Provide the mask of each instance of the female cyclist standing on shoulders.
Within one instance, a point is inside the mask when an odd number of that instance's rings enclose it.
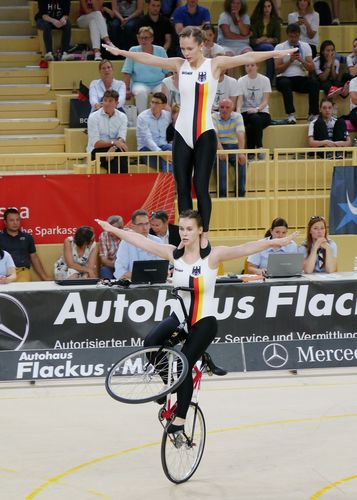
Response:
[[[201,238],[201,248],[209,247],[207,237],[211,212],[211,199],[209,193],[209,181],[215,159],[217,147],[216,135],[211,116],[212,105],[215,97],[220,73],[228,69],[251,63],[257,63],[273,57],[280,58],[297,49],[279,51],[251,52],[237,56],[219,56],[213,59],[206,59],[201,52],[204,46],[204,33],[200,28],[192,27],[186,27],[180,34],[180,48],[184,57],[163,58],[145,53],[124,51],[118,48],[103,44],[106,49],[114,55],[126,57],[134,60],[139,63],[159,67],[179,74],[179,86],[181,106],[175,126],[175,135],[173,145],[173,162],[174,174],[177,188],[179,212],[192,208],[191,179],[193,171],[193,181],[197,197],[198,209],[203,219],[203,230]]]
[[[123,230],[112,226],[108,223],[97,219],[98,224],[106,231],[110,232],[127,242],[162,258],[174,262],[173,281],[173,287],[192,287],[192,292],[181,292],[189,318],[188,324],[189,334],[183,345],[182,352],[187,357],[189,368],[187,375],[177,391],[177,409],[175,419],[166,429],[168,433],[174,433],[183,430],[186,416],[193,393],[192,368],[216,336],[217,330],[217,321],[214,315],[213,303],[216,279],[219,263],[227,260],[231,260],[270,248],[279,248],[289,244],[292,240],[296,233],[284,238],[262,240],[232,247],[224,246],[213,247],[205,258],[201,256],[200,240],[204,229],[203,222],[199,213],[194,210],[186,210],[180,214],[179,223],[179,229],[181,240],[180,248],[176,248],[172,245],[154,242],[137,233]],[[183,315],[173,313],[162,321],[149,332],[144,342],[145,346],[158,345],[163,345],[183,320]]]

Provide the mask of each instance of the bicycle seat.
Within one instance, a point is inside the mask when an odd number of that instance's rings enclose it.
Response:
[[[202,356],[202,361],[205,365],[206,363],[208,373],[210,373],[219,376],[223,376],[227,374],[228,372],[222,368],[217,366],[213,361],[209,353],[205,352]]]

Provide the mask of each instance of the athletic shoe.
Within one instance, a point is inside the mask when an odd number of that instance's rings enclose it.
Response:
[[[67,52],[63,52],[62,56],[61,57],[61,61],[67,61],[74,60],[75,56],[72,54],[68,54]]]
[[[343,92],[343,87],[331,86],[329,89],[327,96],[328,98],[332,98],[333,97],[339,95]]]
[[[311,122],[317,119],[319,115],[309,114],[307,118],[307,121],[310,122]]]
[[[102,59],[101,53],[99,52],[95,52],[94,60],[97,61],[101,61]]]
[[[266,157],[265,153],[258,153],[258,161],[265,161]]]
[[[287,120],[288,124],[296,124],[297,122],[296,116],[295,113],[291,113],[290,115],[289,113]]]
[[[331,25],[340,25],[340,21],[339,18],[334,18],[331,23]]]
[[[342,89],[341,96],[341,97],[345,97],[344,98],[348,96],[349,94],[349,89],[350,81],[347,81],[344,85]]]
[[[338,160],[343,160],[344,158],[344,156],[342,152],[337,152],[335,155],[335,159]]]
[[[45,54],[44,59],[47,61],[54,61],[54,57],[52,52],[49,52]]]
[[[184,425],[176,425],[170,422],[167,426],[166,428],[166,432],[169,434],[175,434],[173,433],[183,432],[184,430]]]

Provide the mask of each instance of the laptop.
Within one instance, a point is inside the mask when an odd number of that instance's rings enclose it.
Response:
[[[166,283],[168,274],[169,260],[147,260],[145,261],[134,261],[133,266],[131,279],[131,283],[135,285],[138,284],[149,284]]]
[[[268,255],[267,272],[267,278],[278,278],[297,277],[301,276],[303,271],[303,267],[304,255],[301,253],[271,253]]]

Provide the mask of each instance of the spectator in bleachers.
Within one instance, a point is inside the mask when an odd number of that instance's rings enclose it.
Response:
[[[348,55],[346,59],[346,62],[351,79],[352,78],[354,78],[357,74],[357,39],[356,37],[353,41],[353,52]]]
[[[101,54],[101,39],[108,45],[113,45],[109,38],[108,34],[106,21],[102,13],[103,4],[103,0],[95,0],[93,3],[92,0],[80,0],[80,5],[79,16],[77,19],[77,23],[80,28],[89,28],[91,42],[94,53],[94,60],[98,61],[102,59]]]
[[[357,129],[357,77],[354,77],[350,82],[350,113],[349,118],[354,127]]]
[[[16,268],[13,260],[11,256],[8,252],[4,250],[0,246],[0,284],[8,284],[16,280]]]
[[[251,16],[251,27],[252,35],[250,39],[251,46],[257,51],[274,50],[275,45],[280,42],[281,23],[272,0],[259,0]],[[274,59],[270,59],[266,61],[266,75],[272,83],[274,76]]]
[[[265,276],[267,269],[268,257],[270,253],[296,253],[298,249],[296,242],[292,241],[287,246],[275,249],[271,248],[255,254],[248,256],[247,261],[247,273],[254,274]],[[266,232],[264,236],[266,240],[274,238],[283,238],[287,236],[288,232],[288,224],[286,220],[280,217],[276,217],[272,222],[270,228]]]
[[[88,122],[88,137],[87,152],[92,154],[91,155],[93,161],[98,153],[102,153],[107,152],[111,153],[120,152],[127,152],[128,148],[126,144],[127,126],[128,120],[126,114],[117,109],[118,97],[118,93],[114,90],[107,90],[104,94],[102,107],[89,115]],[[120,170],[121,173],[128,173],[128,165],[127,158],[109,157],[101,157],[101,166],[111,173],[116,173]]]
[[[205,38],[204,42],[204,46],[202,50],[203,56],[208,58],[212,58],[218,55],[222,55],[225,52],[223,48],[215,42],[216,38],[216,30],[214,25],[208,23],[203,25],[202,30],[204,32]]]
[[[227,55],[238,55],[252,50],[250,43],[250,37],[252,33],[250,27],[250,17],[246,14],[247,8],[246,0],[225,0],[224,5],[224,12],[220,14],[218,21],[218,44],[223,47]]]
[[[167,103],[169,107],[176,105],[180,106],[180,95],[178,87],[178,73],[173,71],[173,75],[167,77],[162,80],[161,91],[166,95],[167,99]]]
[[[71,33],[71,24],[69,20],[70,8],[70,0],[38,0],[38,8],[39,10],[35,17],[37,28],[43,31],[43,37],[46,53],[44,57],[47,61],[54,61],[52,34],[52,29],[57,29],[61,30],[61,49],[62,53],[61,60],[66,60],[71,58],[68,53],[70,47]]]
[[[170,244],[177,247],[181,244],[181,239],[179,233],[179,228],[177,225],[169,223],[168,215],[166,211],[162,210],[156,210],[151,213],[151,217],[150,224],[151,225],[150,234],[154,235],[160,238],[163,244]]]
[[[119,95],[117,107],[120,111],[124,112],[123,106],[124,106],[126,98],[126,87],[123,81],[114,79],[113,74],[113,66],[111,61],[105,59],[99,62],[99,67],[100,79],[91,81],[89,89],[89,98],[92,108],[92,112],[100,109],[103,105],[103,97],[106,90],[115,90]]]
[[[36,251],[35,243],[31,234],[21,230],[21,219],[18,210],[14,208],[10,208],[4,211],[3,217],[5,229],[0,234],[0,248],[9,253],[13,259],[16,267],[16,273],[17,281],[24,282],[32,281],[30,268],[33,267],[42,281],[49,281],[51,279],[44,269],[41,261]]]
[[[171,108],[171,120],[172,120],[167,129],[166,134],[166,138],[168,143],[173,143],[174,136],[175,130],[175,124],[180,110],[180,106],[176,104],[174,104]]]
[[[309,109],[308,122],[316,118],[319,112],[319,82],[307,75],[314,70],[311,48],[309,44],[300,41],[300,26],[297,24],[289,24],[287,28],[287,40],[276,46],[276,50],[288,49],[297,47],[299,50],[282,58],[275,59],[276,81],[277,90],[281,92],[283,96],[285,111],[288,116],[288,123],[292,124],[296,124],[296,118],[295,109],[293,101],[293,91],[303,93],[309,95]]]
[[[345,120],[342,118],[337,118],[333,116],[333,104],[329,99],[325,98],[321,100],[320,107],[320,113],[318,118],[309,124],[308,137],[309,146],[314,148],[321,147],[333,148],[338,147],[347,147],[351,145],[351,141],[347,129]],[[336,153],[335,158],[337,159],[342,158],[342,154]],[[326,156],[328,158],[334,159],[332,154]]]
[[[115,263],[116,255],[121,239],[116,236],[112,233],[103,230],[99,237],[99,257],[101,266],[100,267],[100,277],[104,279],[114,279],[114,267]],[[111,215],[107,220],[110,224],[119,229],[123,229],[124,225],[122,216],[116,215]]]
[[[257,66],[254,62],[245,66],[247,74],[238,80],[238,94],[237,111],[242,113],[246,131],[247,145],[247,149],[259,149],[263,147],[262,138],[263,140],[263,130],[271,124],[271,117],[269,113],[269,99],[271,91],[271,86],[269,78],[262,74],[258,73]],[[263,159],[260,153],[257,159]]]
[[[198,0],[187,0],[186,4],[177,8],[174,12],[173,17],[173,21],[176,33],[178,35],[182,32],[183,28],[187,26],[191,26],[202,27],[206,23],[211,23],[211,18],[209,10],[205,7],[198,5]]]
[[[112,0],[112,6],[113,18],[110,22],[110,36],[116,46],[128,50],[133,46],[136,45],[136,35],[144,8],[144,0]]]
[[[219,111],[212,114],[213,122],[217,136],[217,150],[236,150],[245,148],[245,131],[243,119],[241,114],[234,111],[234,106],[232,101],[228,98],[223,98],[219,105]],[[227,197],[227,187],[228,167],[233,166],[235,175],[237,168],[237,160],[238,162],[238,197],[245,197],[246,173],[246,158],[244,154],[219,155],[219,167],[218,171],[219,191],[219,197]],[[235,179],[234,186],[237,184]],[[237,196],[236,190],[234,195]]]
[[[150,108],[144,111],[138,115],[136,129],[137,145],[138,151],[172,151],[172,145],[167,142],[167,129],[171,122],[171,112],[164,109],[167,103],[166,95],[161,92],[157,92],[152,95]],[[164,171],[172,171],[172,164],[171,160],[160,158],[160,168]],[[158,159],[156,156],[149,156],[149,165],[156,169]],[[141,161],[147,161],[143,157]]]
[[[326,40],[321,43],[320,50],[320,55],[314,59],[315,72],[320,83],[320,88],[324,91],[328,98],[331,98],[340,95],[343,97],[347,97],[349,90],[349,80],[349,75],[346,75],[341,81],[341,76],[340,71],[341,67],[339,58],[336,55],[335,46],[332,40]]]
[[[300,37],[300,41],[308,43],[310,45],[312,52],[313,59],[317,53],[317,47],[319,43],[319,14],[313,10],[310,0],[296,0],[297,11],[288,14],[288,24],[292,24],[295,23],[299,25],[301,32]]]
[[[160,260],[160,258],[125,241],[122,241],[119,247],[116,255],[114,275],[116,279],[131,279],[131,275],[134,261],[156,260]],[[161,239],[156,236],[149,234],[150,226],[149,216],[148,212],[142,209],[138,209],[132,213],[131,218],[133,227],[133,231],[151,240],[161,244]]]
[[[148,26],[152,28],[154,35],[153,44],[161,46],[169,53],[172,44],[173,34],[174,29],[172,24],[168,18],[164,16],[160,13],[161,4],[161,0],[149,0],[147,6],[147,14],[143,16],[139,19],[138,27]]]
[[[231,100],[233,104],[233,109],[237,108],[236,107],[238,94],[238,83],[236,79],[232,77],[227,75],[225,71],[222,71],[220,74],[217,86],[217,89],[214,101],[212,107],[212,111],[219,111],[219,105],[221,100],[227,98]],[[223,54],[217,54],[220,55],[225,55]]]
[[[95,239],[93,228],[86,226],[81,226],[76,231],[74,236],[69,236],[64,240],[63,249],[63,255],[54,263],[54,275],[56,280],[63,279],[94,278],[98,277],[96,268],[98,253],[98,248]]]
[[[174,12],[177,8],[181,6],[182,3],[181,0],[161,0],[161,13],[166,17],[170,19],[172,18]]]
[[[328,233],[325,218],[321,216],[312,216],[308,222],[306,239],[299,248],[299,252],[304,254],[304,273],[332,273],[337,271],[337,246],[335,242],[328,238]]]
[[[149,93],[160,92],[162,81],[168,72],[158,67],[150,66],[139,63],[131,59],[127,58],[123,66],[122,71],[127,91],[127,99],[134,95],[137,108],[138,114],[147,109],[148,99]],[[129,52],[142,52],[154,55],[160,57],[167,58],[167,54],[164,48],[153,44],[153,30],[149,27],[140,27],[137,38],[140,45],[131,48]]]

